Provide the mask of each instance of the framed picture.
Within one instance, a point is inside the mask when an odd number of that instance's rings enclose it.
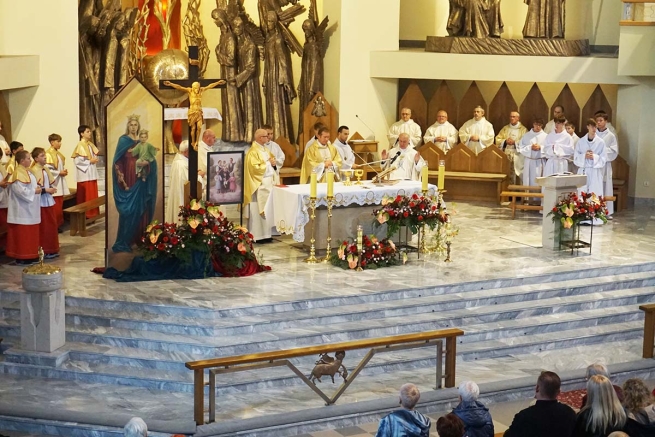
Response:
[[[244,151],[229,151],[227,152],[209,152],[207,162],[208,167],[207,182],[207,198],[209,202],[222,205],[243,203],[244,197]]]

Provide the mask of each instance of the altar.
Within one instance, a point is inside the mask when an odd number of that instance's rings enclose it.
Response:
[[[385,196],[391,197],[421,193],[421,181],[400,181],[393,185],[376,185],[369,181],[362,181],[363,185],[346,186],[340,182],[334,184],[334,203],[331,236],[333,246],[344,239],[356,237],[358,224],[363,225],[365,234],[378,233],[373,227],[373,212]],[[273,217],[277,231],[282,234],[293,235],[293,239],[308,246],[311,235],[311,226],[309,205],[310,185],[306,184],[274,187],[266,208],[266,217]],[[320,182],[317,186],[317,197],[315,245],[317,249],[325,249],[327,234],[327,184]],[[428,184],[429,195],[436,195],[437,189],[436,185]]]

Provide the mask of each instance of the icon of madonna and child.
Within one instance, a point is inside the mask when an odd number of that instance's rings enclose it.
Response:
[[[146,227],[154,218],[157,199],[158,177],[157,154],[162,151],[148,142],[149,136],[148,130],[142,128],[139,115],[133,114],[128,117],[125,133],[120,136],[112,162],[112,183],[115,206],[119,216],[116,239],[112,247],[112,252],[132,252],[132,248],[141,237]]]

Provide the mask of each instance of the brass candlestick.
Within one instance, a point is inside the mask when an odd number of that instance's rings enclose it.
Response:
[[[312,221],[312,234],[310,242],[311,243],[310,250],[310,256],[303,261],[309,264],[314,264],[318,262],[318,260],[315,255],[315,228],[316,226],[315,221],[316,217],[315,212],[317,204],[317,197],[310,197],[309,208],[311,208],[311,213],[310,218]]]
[[[451,250],[451,242],[446,242],[447,248],[447,256],[444,262],[452,262],[451,258],[450,260]]]
[[[357,230],[357,240],[358,260],[358,264],[356,270],[357,271],[363,271],[363,268],[361,266],[363,247],[363,229],[362,225],[358,225]]]
[[[334,203],[334,196],[327,196],[327,236],[326,255],[322,262],[326,263],[330,261],[331,251],[331,230],[332,210]]]

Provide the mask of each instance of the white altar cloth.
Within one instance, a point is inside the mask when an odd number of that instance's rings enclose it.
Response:
[[[305,237],[304,230],[306,225],[310,220],[308,211],[310,188],[310,184],[301,184],[285,187],[275,186],[267,203],[265,213],[267,217],[273,217],[276,228],[282,234],[292,234],[295,241],[304,243]],[[360,206],[367,205],[380,205],[384,196],[411,195],[415,193],[421,193],[421,182],[405,180],[394,185],[376,186],[370,182],[364,181],[364,185],[345,186],[341,183],[334,183],[334,189],[335,207],[343,207],[355,204]],[[318,183],[317,188],[317,206],[327,206],[327,183]],[[437,186],[429,184],[428,189],[431,196],[437,193]],[[371,215],[371,220],[375,219]]]
[[[183,120],[188,120],[188,107],[181,107],[177,108],[165,108],[164,112],[164,116],[165,120],[176,120],[180,119]],[[217,108],[207,107],[203,107],[203,119],[217,119],[222,122],[222,118]]]

